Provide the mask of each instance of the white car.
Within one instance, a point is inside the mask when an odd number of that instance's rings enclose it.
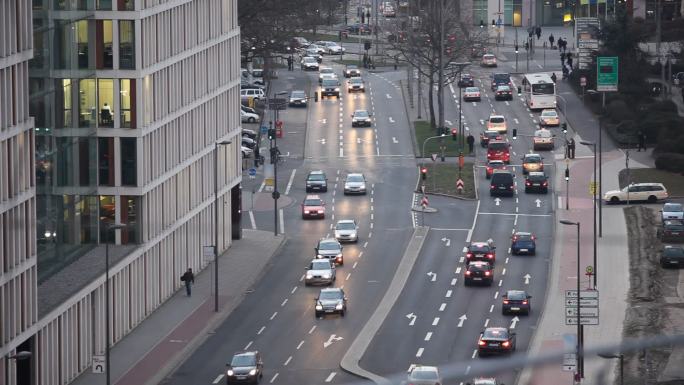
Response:
[[[343,54],[346,50],[337,43],[330,41],[318,41],[317,40],[316,45],[324,48],[325,50],[323,53],[331,55],[339,55]]]
[[[346,176],[344,187],[344,195],[353,194],[366,194],[366,183],[364,175],[360,173],[351,173]]]
[[[336,273],[335,264],[328,259],[313,259],[307,268],[305,279],[305,286],[308,286],[316,284],[324,284],[329,286],[333,284],[336,279]]]
[[[614,190],[605,192],[603,199],[607,202],[612,203],[617,203],[629,201],[646,201],[653,204],[659,200],[667,199],[669,195],[665,187],[662,183],[639,183],[637,184],[632,184],[620,190]]]
[[[684,219],[684,206],[680,203],[665,203],[661,211],[662,215],[662,220],[675,219]]]
[[[319,84],[321,84],[324,79],[337,79],[337,76],[332,68],[328,67],[323,67],[319,69]]]
[[[354,220],[339,220],[336,224],[334,230],[334,235],[336,239],[340,242],[358,242],[358,226]]]
[[[411,364],[408,370],[407,382],[410,384],[423,385],[438,385],[442,383],[442,379],[441,378],[437,366],[430,366],[415,364]]]
[[[327,50],[325,47],[318,44],[310,44],[307,48],[307,50],[314,50],[320,55],[324,54],[328,51]]]
[[[533,150],[554,150],[554,137],[550,130],[544,129],[540,130],[536,130],[534,134],[533,141]]]
[[[477,87],[467,87],[463,93],[463,100],[466,101],[481,101],[481,93],[479,88]]]
[[[241,146],[241,149],[243,158],[249,158],[252,154],[253,153],[252,149],[249,148],[245,146]]]
[[[307,56],[302,58],[301,65],[301,69],[304,70],[318,70],[319,68],[319,64],[318,62],[315,58]]]
[[[241,109],[240,111],[241,121],[243,123],[256,123],[259,118],[258,114],[247,112]]]

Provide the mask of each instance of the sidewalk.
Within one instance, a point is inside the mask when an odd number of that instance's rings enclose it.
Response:
[[[187,297],[184,288],[180,289],[160,307],[111,349],[111,376],[113,384],[124,385],[156,385],[169,374],[203,342],[221,322],[223,322],[240,303],[248,289],[257,282],[263,269],[285,241],[282,236],[275,237],[269,232],[250,230],[243,230],[243,239],[234,241],[232,246],[219,257],[219,312],[214,312],[213,280],[214,274],[213,265],[208,266],[196,276],[191,297]],[[73,385],[90,385],[104,382],[104,374],[95,374],[89,369],[73,381]]]

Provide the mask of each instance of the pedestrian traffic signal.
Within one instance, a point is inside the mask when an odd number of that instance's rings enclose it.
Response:
[[[565,172],[565,180],[568,181],[569,181],[570,177],[569,168],[566,167]]]
[[[567,123],[562,123],[562,131],[565,135],[567,132]]]
[[[371,49],[371,42],[369,41],[365,41],[364,44],[364,49],[367,51]]]
[[[427,171],[428,173],[427,167],[421,167],[421,176],[422,180],[426,180],[427,178]]]
[[[515,53],[517,54],[519,51],[519,47],[517,43],[515,45]]]
[[[457,139],[457,129],[455,128],[452,128],[451,130],[452,138],[455,142]]]
[[[273,140],[274,139],[276,134],[276,130],[273,128],[269,128],[268,131],[268,136],[269,140]]]
[[[513,128],[512,131],[512,138],[515,139],[516,139],[517,135],[517,128]]]

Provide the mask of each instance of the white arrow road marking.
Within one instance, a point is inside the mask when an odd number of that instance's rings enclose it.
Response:
[[[437,274],[432,272],[428,272],[427,275],[432,278],[429,280],[432,282],[434,282],[436,281],[436,278]]]
[[[537,207],[539,208],[541,204],[541,200],[540,199],[537,199],[535,200],[536,206]]]
[[[459,260],[459,263],[463,263],[465,259],[465,257],[461,256]]]
[[[505,101],[505,103],[508,107],[510,105],[508,101]]]
[[[399,143],[397,139],[395,138],[397,137],[392,137],[392,140],[394,144]]]
[[[421,357],[424,351],[424,348],[420,347],[422,348],[419,348],[416,354],[416,357]]]
[[[332,372],[326,379],[325,382],[329,382],[328,383],[332,382],[332,381],[336,375],[336,372]]]
[[[326,143],[326,139],[324,138],[322,138],[320,139],[316,141],[320,143],[323,145]]]
[[[433,333],[431,332],[427,332],[426,337],[425,335],[424,341],[430,341],[431,338]]]
[[[386,94],[386,98],[389,99],[391,99],[392,98],[390,94]]]
[[[388,118],[390,123],[395,123],[394,119],[391,117]]]
[[[497,197],[495,200],[495,205],[498,206],[500,205],[501,201],[501,199]]]
[[[519,122],[517,118],[514,118],[514,122],[517,124],[519,124]]]
[[[531,276],[529,273],[524,276],[525,280],[525,283],[526,285],[529,284],[530,278],[531,280]]]
[[[440,240],[443,242],[445,242],[445,246],[448,247],[450,246],[450,239],[445,237],[444,237]]]
[[[343,337],[339,337],[334,334],[332,334],[329,338],[328,340],[323,343],[324,348],[326,348],[335,342],[343,339]]]
[[[445,120],[445,123],[449,125],[450,127],[452,124],[453,123],[449,120]]]
[[[480,122],[483,126],[485,124],[484,120],[481,119]]]
[[[417,318],[417,314],[416,316],[414,313],[410,313],[405,316],[410,319],[409,326],[413,326],[414,325]]]
[[[321,123],[324,124],[326,124],[327,120],[324,118],[325,119],[321,119]]]
[[[464,314],[460,317],[459,318],[459,322],[457,326],[458,327],[460,328],[463,327],[463,324],[466,319],[467,321],[467,317],[466,314]]]
[[[519,322],[519,318],[517,316],[513,318],[510,326],[510,329],[514,329],[515,328],[517,323]]]

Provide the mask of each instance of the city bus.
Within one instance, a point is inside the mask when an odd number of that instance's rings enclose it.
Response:
[[[544,73],[537,73],[533,74],[526,74],[522,81],[522,89],[526,104],[530,109],[535,110],[556,107],[556,93],[555,84],[549,75]]]

